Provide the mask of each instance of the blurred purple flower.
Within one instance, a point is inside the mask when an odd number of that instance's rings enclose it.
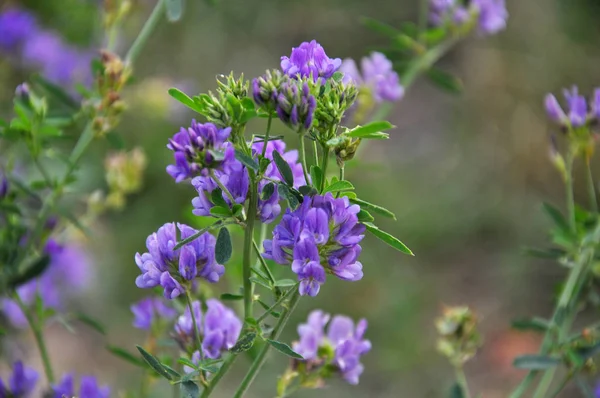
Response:
[[[174,318],[177,314],[176,310],[166,305],[163,299],[156,297],[146,297],[130,307],[132,312],[133,312],[134,316],[133,326],[140,329],[146,330],[150,330],[154,322],[159,319],[164,319],[168,320]]]
[[[311,198],[306,197],[303,203],[294,211],[288,210],[273,232],[273,239],[264,241],[265,257],[284,265],[290,264],[300,280],[299,290],[301,295],[315,296],[324,282],[326,272],[332,273],[342,280],[357,281],[363,277],[362,264],[357,260],[361,250],[359,243],[364,237],[365,226],[358,222],[357,214],[360,210],[359,205],[351,205],[347,197],[335,199],[330,192],[323,196],[317,195]]]
[[[34,16],[29,12],[19,8],[8,8],[0,13],[0,51],[11,52],[16,50],[20,46],[29,38],[37,34],[39,30]]]
[[[87,287],[92,277],[91,272],[92,266],[88,255],[78,245],[62,245],[49,238],[44,250],[50,257],[50,263],[44,273],[39,277],[17,288],[17,294],[26,305],[32,305],[35,301],[36,296],[39,295],[46,308],[62,309],[65,299]],[[14,327],[22,328],[27,326],[27,320],[17,304],[11,299],[2,299],[3,312]]]
[[[344,83],[353,83],[360,87],[364,87],[368,89],[376,102],[388,101],[393,102],[401,99],[404,94],[404,89],[400,83],[399,76],[393,69],[392,62],[386,58],[384,54],[377,52],[373,52],[369,57],[365,57],[361,59],[362,77],[359,72],[355,62],[351,59],[346,59],[342,64],[340,70],[344,75]]]
[[[442,25],[449,22],[460,25],[468,20],[469,10],[463,5],[454,0],[430,0],[430,12],[429,19],[432,24],[436,26]]]
[[[18,361],[13,364],[13,372],[10,376],[7,381],[8,386],[7,387],[1,378],[0,381],[0,397],[2,398],[6,397],[17,398],[25,398],[30,397],[34,389],[39,376],[37,372],[31,368],[25,367],[22,362]]]
[[[339,315],[333,317],[325,334],[325,329],[330,317],[319,309],[309,313],[308,323],[298,325],[298,332],[301,340],[293,344],[293,349],[304,357],[304,361],[319,363],[327,361],[327,357],[320,358],[320,348],[330,348],[334,354],[331,363],[348,383],[355,385],[359,383],[359,377],[365,368],[360,362],[360,357],[370,351],[371,347],[370,341],[363,338],[367,327],[367,322],[363,319],[356,324],[348,317]]]
[[[553,94],[548,94],[545,98],[545,105],[546,111],[550,119],[562,125],[569,125],[573,127],[581,127],[587,123],[588,111],[588,107],[587,102],[584,96],[580,95],[576,86],[572,86],[571,90],[564,89],[563,93],[566,100],[568,112],[566,114],[556,98]],[[597,98],[592,101],[591,108],[591,112],[592,114],[596,113],[596,104]],[[596,97],[598,97],[597,92]]]
[[[208,169],[217,169],[228,162],[234,159],[234,150],[232,146],[225,145],[226,141],[230,134],[231,128],[220,129],[215,125],[211,123],[198,123],[194,120],[189,128],[183,128],[170,139],[167,148],[174,152],[175,164],[167,166],[167,172],[178,182],[199,175],[208,175]]]
[[[341,59],[337,58],[332,59],[327,56],[322,46],[314,40],[310,42],[304,42],[298,47],[293,48],[290,57],[285,56],[281,57],[281,68],[285,74],[291,77],[309,78],[311,75],[315,82],[318,78],[325,79],[330,78],[339,68],[341,64]]]
[[[505,4],[505,0],[473,0],[471,6],[478,11],[478,24],[480,33],[487,35],[495,34],[506,28],[506,22],[509,16]]]
[[[108,398],[110,395],[110,388],[106,386],[102,387],[98,386],[96,378],[92,376],[82,376],[80,383],[79,394],[77,394],[74,385],[74,379],[72,374],[66,374],[59,383],[53,386],[52,389],[54,394],[53,397],[57,398],[77,396],[81,398]]]
[[[151,288],[159,285],[164,288],[164,296],[171,300],[186,291],[180,282],[189,281],[198,278],[202,278],[211,283],[217,282],[225,270],[223,265],[217,263],[215,257],[215,250],[216,238],[209,233],[205,233],[179,249],[174,250],[177,240],[175,223],[166,223],[146,239],[146,245],[148,252],[142,254],[136,253],[135,260],[142,273],[136,280],[136,285],[141,288]],[[183,224],[176,224],[180,231],[182,240],[192,236],[199,231]]]
[[[9,186],[9,182],[7,177],[4,172],[0,168],[0,199],[2,199],[8,194]]]

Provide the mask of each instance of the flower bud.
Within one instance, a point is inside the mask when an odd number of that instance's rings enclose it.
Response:
[[[297,129],[308,130],[311,126],[313,122],[315,109],[317,105],[315,97],[311,93],[308,84],[305,82],[288,80],[281,85],[277,99],[277,114],[282,121],[292,129]]]
[[[270,112],[275,110],[277,106],[277,102],[278,92],[283,82],[288,80],[287,76],[283,75],[280,70],[267,70],[265,75],[257,78],[253,79],[252,83],[253,99],[258,106],[261,106]]]
[[[349,137],[344,137],[340,143],[334,147],[334,151],[336,155],[336,159],[339,166],[342,167],[345,161],[352,160],[361,142],[361,139],[353,140]]]
[[[454,366],[461,366],[475,355],[481,344],[481,337],[477,329],[477,318],[470,308],[466,307],[444,307],[442,316],[436,320],[435,324],[440,337],[438,341],[438,351],[450,360]]]
[[[249,83],[244,80],[244,76],[242,73],[237,81],[233,75],[232,71],[228,76],[222,75],[217,76],[218,92],[223,94],[225,97],[228,93],[240,100],[247,97],[248,93]]]
[[[16,87],[15,91],[15,95],[17,99],[22,101],[24,102],[28,102],[29,100],[30,92],[30,88],[28,84],[24,82]]]
[[[319,137],[322,142],[325,142],[332,138],[333,127],[340,124],[346,111],[351,108],[358,96],[358,90],[355,84],[351,82],[345,83],[341,80],[342,76],[337,80],[335,75],[332,79],[330,79],[325,87],[321,89],[322,93],[319,97],[315,113],[316,127],[319,133]]]

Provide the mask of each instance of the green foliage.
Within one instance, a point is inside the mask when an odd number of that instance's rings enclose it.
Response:
[[[413,252],[405,245],[401,241],[390,234],[380,229],[372,223],[364,223],[368,231],[376,237],[395,249],[401,252],[409,255],[414,256]]]
[[[220,264],[224,264],[228,262],[231,257],[233,250],[231,239],[228,229],[224,226],[219,232],[216,243],[215,250],[215,255],[216,261]]]
[[[297,359],[304,359],[301,355],[297,353],[293,350],[285,343],[279,341],[268,339],[266,339],[266,342],[278,351],[289,357]]]

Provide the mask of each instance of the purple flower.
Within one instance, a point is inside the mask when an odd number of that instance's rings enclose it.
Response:
[[[321,284],[325,283],[325,273],[331,273],[344,280],[353,281],[360,280],[363,276],[362,265],[357,259],[361,251],[359,243],[364,237],[365,226],[358,222],[357,214],[360,210],[359,205],[351,205],[346,197],[335,199],[330,192],[323,196],[317,195],[311,198],[306,198],[300,207],[293,211],[287,210],[280,223],[274,228],[272,240],[264,240],[265,256],[283,265],[291,264],[300,281],[300,294],[314,296],[318,293]]]
[[[473,8],[478,11],[478,22],[479,30],[482,34],[489,35],[497,33],[506,28],[506,21],[509,15],[504,0],[473,0],[472,5]]]
[[[178,182],[199,175],[208,175],[208,169],[217,169],[226,162],[233,160],[234,152],[233,146],[229,145],[224,145],[231,132],[231,128],[220,129],[212,123],[197,123],[194,119],[191,125],[188,129],[183,128],[170,139],[167,148],[174,152],[175,164],[167,166],[167,172]]]
[[[164,288],[164,297],[172,299],[184,293],[186,289],[180,284],[184,281],[190,281],[196,278],[202,278],[211,283],[217,282],[224,273],[224,266],[216,262],[214,251],[217,238],[206,232],[176,251],[174,248],[177,243],[175,223],[167,223],[161,227],[147,238],[146,245],[148,252],[142,254],[136,253],[135,260],[142,273],[136,280],[136,285],[141,288],[151,288],[159,285]],[[181,233],[181,240],[186,239],[197,233],[198,231],[184,224],[176,224]]]
[[[243,204],[247,198],[249,186],[249,178],[247,168],[240,162],[234,159],[224,166],[222,170],[215,171],[215,175],[234,197],[236,204]],[[200,216],[210,216],[210,210],[214,205],[212,201],[212,193],[218,186],[211,176],[200,176],[193,179],[192,184],[199,195],[192,200],[193,214]],[[268,142],[265,154],[266,158],[273,160],[273,152],[278,151],[291,167],[294,177],[294,184],[295,188],[306,184],[303,175],[302,167],[298,160],[298,152],[294,150],[285,152],[285,142],[278,140]],[[268,199],[259,199],[258,206],[258,213],[263,223],[271,223],[280,213],[279,196],[276,190]],[[280,174],[273,162],[265,170],[265,177],[276,180],[283,180]],[[263,143],[254,143],[252,147],[253,155],[255,159],[262,153]],[[259,184],[259,193],[261,193],[269,181],[263,179]],[[231,208],[232,204],[226,194],[222,193],[223,199]]]
[[[70,397],[76,395],[81,398],[108,398],[110,395],[110,388],[106,386],[102,387],[98,386],[96,378],[92,376],[82,376],[80,383],[79,394],[77,394],[74,385],[74,379],[72,374],[66,374],[61,380],[60,382],[52,387],[54,395],[52,396],[55,398]]]
[[[570,90],[564,90],[563,93],[567,103],[568,114],[565,112],[554,95],[548,94],[545,98],[545,105],[546,111],[550,119],[564,126],[579,127],[583,126],[587,123],[588,113],[588,107],[586,99],[579,94],[577,87],[573,86]],[[596,98],[591,105],[591,111],[593,115],[596,111]],[[596,97],[598,97],[597,92]]]
[[[13,364],[12,373],[7,381],[8,387],[5,384],[1,378],[0,381],[0,397],[5,398],[3,397],[25,398],[30,397],[34,389],[39,376],[37,372],[31,368],[25,367],[22,362],[18,361]]]
[[[430,0],[430,12],[429,19],[432,24],[436,26],[439,26],[449,22],[454,24],[461,25],[467,21],[469,17],[469,10],[463,5],[454,0]]]
[[[308,323],[298,325],[298,332],[301,340],[293,344],[294,350],[303,356],[304,360],[317,365],[325,365],[329,361],[349,384],[358,384],[360,374],[364,371],[364,367],[360,362],[360,357],[370,351],[371,347],[370,341],[363,338],[367,325],[366,320],[362,319],[355,326],[353,321],[348,317],[337,315],[331,320],[325,334],[325,329],[330,317],[318,309],[309,314]],[[333,358],[328,358],[325,353],[333,350]]]
[[[322,46],[314,40],[310,42],[303,42],[299,47],[293,48],[290,57],[281,56],[281,68],[285,74],[293,78],[299,77],[306,78],[312,77],[315,82],[317,78],[328,79],[339,69],[342,60],[338,58],[332,59],[327,56]]]
[[[282,82],[288,79],[287,75],[282,75],[281,71],[277,70],[272,70],[274,71],[267,70],[265,75],[252,80],[252,92],[254,101],[257,105],[265,108],[270,112],[276,109],[277,102],[277,95]]]
[[[219,301],[215,299],[209,299],[207,302],[207,310],[203,317],[200,302],[195,300],[192,304],[194,312],[194,316],[203,341],[202,346],[202,351],[205,357],[212,359],[217,359],[221,357],[222,353],[232,348],[235,344],[241,331],[242,323],[232,310],[224,305]],[[175,326],[175,330],[179,339],[186,345],[191,344],[195,344],[195,339],[193,333],[193,323],[189,306],[178,319]]]
[[[81,291],[88,286],[92,277],[91,270],[92,266],[88,256],[78,245],[62,245],[49,238],[44,250],[50,257],[50,263],[44,273],[39,277],[17,288],[17,293],[26,305],[33,305],[38,294],[46,308],[62,309],[65,299]],[[12,325],[19,328],[27,327],[26,318],[16,303],[11,299],[2,300],[3,311]]]
[[[145,330],[150,330],[155,320],[164,319],[170,319],[175,317],[177,313],[176,310],[166,305],[166,303],[162,299],[155,297],[146,297],[130,307],[134,315],[133,327]]]
[[[306,82],[302,83],[294,81],[291,81],[282,83],[277,98],[277,106],[276,111],[278,116],[286,125],[295,130],[300,128],[307,131],[312,125],[314,117],[314,112],[316,108],[316,99],[310,92],[309,86]]]
[[[9,182],[7,177],[4,172],[0,169],[0,199],[3,199],[8,194],[9,186]]]
[[[363,74],[361,77],[355,62],[351,59],[346,59],[342,64],[340,71],[344,73],[344,83],[352,82],[358,86],[368,89],[376,102],[389,101],[396,101],[402,98],[404,94],[404,89],[400,83],[398,75],[393,69],[392,63],[382,53],[374,52],[368,57],[364,57],[361,62],[361,66]]]
[[[0,15],[0,51],[13,51],[30,37],[37,34],[38,28],[35,18],[32,14],[22,9],[16,8],[6,8]]]

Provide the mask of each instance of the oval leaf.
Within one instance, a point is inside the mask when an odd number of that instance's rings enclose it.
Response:
[[[358,126],[350,130],[346,134],[347,136],[355,138],[378,138],[382,139],[386,138],[387,134],[383,135],[379,135],[380,132],[394,128],[395,126],[390,123],[386,121],[375,121],[363,126]]]
[[[216,243],[215,248],[215,255],[216,261],[220,264],[224,264],[231,258],[232,252],[232,244],[230,235],[228,229],[224,226],[219,232]]]
[[[200,396],[200,390],[198,386],[192,381],[187,381],[180,383],[181,387],[182,397],[187,398],[196,398]]]
[[[541,355],[523,355],[516,358],[513,363],[513,366],[520,369],[537,370],[544,370],[557,366],[562,362],[558,359],[547,356]]]
[[[368,231],[370,232],[379,239],[395,249],[409,255],[414,256],[414,253],[405,245],[401,241],[390,234],[380,229],[376,226],[370,223],[364,223]]]
[[[354,190],[354,186],[348,181],[344,180],[340,180],[333,183],[324,189],[324,193],[329,192],[340,192],[345,191]]]
[[[153,369],[160,375],[168,380],[173,381],[174,377],[156,357],[146,351],[145,349],[138,345],[136,347],[148,365]]]
[[[394,213],[381,206],[356,198],[350,198],[350,203],[358,204],[361,208],[386,217],[396,220],[396,217]]]
[[[170,88],[168,91],[169,95],[184,105],[193,110],[201,114],[202,108],[194,101],[188,96],[180,90],[176,88]]]
[[[269,344],[278,351],[290,357],[298,359],[304,359],[302,356],[293,350],[286,344],[285,343],[269,339],[266,339],[267,343]]]
[[[251,157],[248,155],[237,149],[235,151],[235,158],[247,167],[255,171],[258,171],[259,167],[258,163]]]
[[[147,367],[146,362],[140,359],[132,353],[125,349],[117,346],[108,345],[106,348],[109,352],[118,357],[134,365],[140,367],[145,368]]]
[[[253,345],[257,335],[255,332],[248,332],[241,336],[238,340],[234,346],[229,350],[234,353],[239,353],[244,352],[250,349]]]
[[[281,154],[277,151],[273,151],[273,157],[277,167],[282,177],[284,182],[289,186],[293,186],[294,180],[292,171],[288,163],[282,158]]]

